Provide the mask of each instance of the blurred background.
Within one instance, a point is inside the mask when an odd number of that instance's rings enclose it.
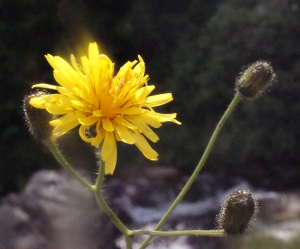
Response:
[[[190,0],[186,1],[152,0],[53,0],[49,1],[31,0],[0,0],[0,7],[0,83],[1,90],[0,121],[0,196],[22,189],[29,177],[38,169],[60,169],[59,165],[43,145],[29,135],[22,109],[22,98],[31,92],[31,85],[41,82],[54,83],[52,70],[43,56],[48,53],[69,59],[71,53],[80,56],[87,52],[88,42],[96,41],[104,52],[115,62],[116,70],[128,60],[136,60],[138,53],[144,58],[150,79],[149,83],[156,86],[155,94],[172,92],[174,100],[157,111],[164,112],[177,112],[181,126],[166,124],[156,131],[161,140],[152,146],[159,154],[159,162],[150,162],[142,156],[134,146],[118,145],[118,163],[115,175],[122,177],[122,172],[129,174],[135,168],[161,166],[170,166],[177,169],[181,175],[189,175],[197,163],[219,119],[234,95],[234,82],[243,67],[261,59],[271,61],[278,79],[261,98],[241,103],[224,128],[204,169],[211,172],[222,172],[230,177],[240,176],[256,187],[278,190],[298,187],[300,182],[300,40],[300,6],[298,0]],[[86,168],[93,174],[96,170],[96,165],[90,145],[81,143],[76,130],[60,142],[67,156],[78,167]]]
[[[0,198],[12,192],[20,192],[22,197],[32,182],[23,190],[30,177],[41,169],[56,170],[61,168],[43,144],[32,137],[28,131],[22,108],[22,98],[32,92],[31,85],[42,82],[55,83],[52,70],[43,56],[48,53],[61,56],[68,61],[71,53],[78,57],[87,53],[88,43],[96,41],[101,48],[101,52],[106,54],[115,62],[116,70],[129,60],[136,60],[139,53],[146,62],[146,71],[150,76],[149,84],[157,86],[154,94],[172,92],[174,100],[165,106],[157,108],[158,112],[177,113],[182,126],[166,123],[156,131],[160,139],[153,147],[159,154],[159,162],[150,162],[133,146],[119,143],[117,168],[113,177],[107,175],[107,195],[116,202],[119,198],[120,210],[136,223],[132,227],[140,227],[155,221],[147,218],[153,210],[155,217],[162,217],[156,207],[173,199],[197,164],[218,121],[235,94],[234,87],[236,78],[246,66],[258,60],[271,61],[278,78],[262,97],[251,101],[242,101],[225,125],[203,170],[185,200],[199,212],[196,219],[185,206],[187,217],[179,217],[176,222],[171,221],[167,228],[177,229],[178,220],[185,223],[188,228],[213,228],[215,216],[228,189],[238,185],[254,191],[254,195],[260,202],[260,215],[252,228],[259,236],[236,245],[238,240],[210,239],[205,237],[191,238],[185,244],[203,245],[207,248],[237,248],[242,249],[265,248],[299,248],[300,241],[291,241],[288,232],[296,232],[295,238],[299,238],[300,224],[300,200],[299,196],[300,172],[300,0],[172,0],[53,0],[49,1],[31,0],[0,0],[0,101]],[[97,168],[93,148],[79,139],[77,128],[59,139],[60,148],[74,167],[85,169],[94,179]],[[46,171],[42,184],[34,186],[39,190],[54,194],[53,200],[64,194],[60,187],[65,177]],[[3,231],[15,231],[5,226],[5,217],[9,227],[11,220],[3,210],[12,210],[11,205],[20,206],[18,196],[14,201],[8,198],[0,206]],[[65,210],[71,215],[70,208],[74,205],[68,187],[66,193],[70,201]],[[80,188],[67,185],[71,190],[81,192]],[[51,191],[56,180],[58,193]],[[146,213],[140,216],[137,210],[144,208]],[[202,203],[210,203],[205,213]],[[75,210],[86,210],[77,203]],[[28,200],[34,211],[38,206]],[[22,231],[17,230],[19,238],[24,238]],[[174,246],[180,245],[180,240],[175,240]],[[89,196],[82,191],[82,198]],[[45,220],[42,227],[49,227]],[[10,241],[17,241],[11,236]],[[106,227],[99,230],[110,230]]]

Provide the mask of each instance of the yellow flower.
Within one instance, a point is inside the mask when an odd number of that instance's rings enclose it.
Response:
[[[142,152],[144,156],[151,160],[157,160],[158,155],[156,151],[152,149],[145,137],[155,143],[159,138],[150,127],[159,128],[162,122],[170,121],[179,124],[181,123],[176,120],[176,113],[170,114],[163,114],[155,112],[152,108],[172,101],[172,97],[171,93],[147,96],[154,90],[155,86],[147,84],[148,75],[145,75],[145,64],[142,58],[138,55],[139,61],[127,62],[120,69],[118,73],[114,76],[114,65],[110,59],[104,54],[99,54],[97,43],[89,43],[88,57],[85,56],[81,57],[81,65],[77,64],[75,57],[71,54],[71,62],[72,66],[59,56],[45,55],[48,62],[54,69],[54,78],[60,86],[56,86],[48,84],[42,83],[34,85],[33,87],[44,88],[58,91],[58,93],[35,97],[30,100],[30,104],[36,108],[46,109],[50,114],[60,115],[60,117],[49,122],[54,127],[51,138],[54,140],[79,125],[79,134],[82,139],[94,146],[100,145],[100,152],[101,158],[105,163],[105,174],[113,174],[116,165],[117,155],[117,151],[116,140],[129,144],[134,144]]]

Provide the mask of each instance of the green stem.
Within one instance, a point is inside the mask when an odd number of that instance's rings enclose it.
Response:
[[[224,124],[228,118],[232,113],[239,102],[242,98],[242,96],[240,93],[236,93],[232,101],[223,115],[216,127],[204,152],[201,159],[200,160],[193,173],[186,184],[181,191],[168,210],[158,223],[155,228],[156,231],[160,229],[174,210],[179,203],[183,198],[202,169],[206,161],[219,134]],[[139,249],[144,249],[149,243],[153,237],[153,235],[150,235],[142,244]]]
[[[125,236],[126,244],[126,249],[132,249],[132,238],[128,236]]]
[[[103,161],[102,160],[99,166],[99,173],[97,178],[96,183],[93,190],[98,203],[103,210],[109,217],[113,223],[122,233],[123,234],[128,237],[131,231],[122,223],[116,215],[107,204],[102,194],[102,189],[104,178],[105,173],[104,172],[104,168],[105,166]],[[126,243],[128,242],[126,238]]]
[[[86,188],[92,191],[93,191],[93,185],[90,184],[80,176],[66,160],[59,150],[55,143],[52,140],[48,139],[46,140],[44,140],[44,142],[49,148],[54,156],[64,169],[66,170]]]
[[[190,235],[199,236],[221,237],[222,237],[225,235],[224,230],[195,230],[175,231],[156,231],[138,230],[134,230],[130,232],[133,235],[142,235],[161,236],[186,236]]]

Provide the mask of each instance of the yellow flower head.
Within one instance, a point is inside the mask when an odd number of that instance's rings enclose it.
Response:
[[[46,58],[54,70],[54,77],[59,86],[42,83],[34,85],[33,87],[44,88],[58,91],[58,93],[35,97],[30,100],[30,104],[36,108],[46,109],[50,113],[56,115],[64,115],[49,122],[54,128],[52,132],[52,139],[54,140],[80,124],[79,134],[82,139],[94,146],[100,145],[100,152],[101,158],[105,163],[105,174],[113,174],[116,165],[117,153],[116,140],[124,142],[128,144],[135,144],[145,157],[151,160],[157,160],[158,154],[148,143],[145,137],[155,143],[159,138],[150,127],[159,128],[162,122],[171,121],[175,123],[180,124],[176,119],[176,113],[170,114],[161,114],[154,111],[153,107],[162,105],[171,101],[172,97],[171,93],[147,96],[154,90],[155,86],[147,84],[148,77],[145,73],[145,64],[142,58],[138,56],[139,61],[128,62],[124,64],[116,75],[114,75],[114,65],[110,59],[104,54],[99,54],[97,43],[89,43],[88,57],[85,56],[81,57],[81,65],[77,64],[75,57],[71,54],[71,62],[72,66],[59,56],[46,55]]]

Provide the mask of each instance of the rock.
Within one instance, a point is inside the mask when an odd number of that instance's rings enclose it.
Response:
[[[0,231],[2,231],[0,238],[0,244],[3,248],[26,249],[42,248],[49,249],[85,249],[114,248],[114,242],[118,232],[107,216],[99,207],[92,192],[86,189],[65,171],[60,171],[42,170],[32,176],[22,193],[8,198],[10,201],[5,200],[0,207]]]

